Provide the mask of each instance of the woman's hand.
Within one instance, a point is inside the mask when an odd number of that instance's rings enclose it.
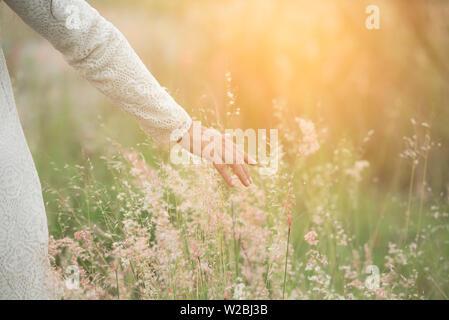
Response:
[[[231,187],[236,186],[228,170],[228,166],[232,169],[234,173],[240,180],[243,185],[247,187],[252,183],[247,164],[255,165],[256,161],[253,159],[231,140],[217,130],[204,127],[199,124],[194,122],[191,126],[189,130],[178,142],[183,148],[200,157],[205,158],[212,162],[214,166],[226,182]]]

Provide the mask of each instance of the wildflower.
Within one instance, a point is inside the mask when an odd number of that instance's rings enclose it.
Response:
[[[309,231],[304,237],[305,240],[311,245],[317,245],[318,243],[317,237],[318,237],[317,233],[314,231]]]
[[[324,265],[330,264],[329,263],[326,256],[324,255],[322,255],[320,259],[320,262]]]
[[[299,153],[304,156],[312,155],[319,150],[320,146],[314,124],[312,121],[299,118],[295,118],[295,120],[298,124],[303,136],[302,137],[299,148]]]
[[[234,299],[238,300],[242,300],[245,299],[245,284],[241,283],[238,283],[234,288]]]
[[[83,240],[86,241],[90,239],[91,237],[90,233],[86,231],[79,231],[74,233],[74,238],[79,241]]]
[[[287,223],[289,228],[291,228],[292,223],[292,219],[293,219],[291,214],[288,214],[287,217]]]
[[[362,171],[370,165],[368,161],[364,160],[358,160],[360,161],[356,161],[353,167],[345,170],[345,173],[350,176],[354,178],[356,182],[360,182],[361,180],[361,175]]]
[[[318,215],[313,215],[312,220],[315,224],[320,225],[323,221],[323,219]]]
[[[124,157],[131,163],[135,163],[138,159],[138,153],[135,151],[127,151],[124,153]]]

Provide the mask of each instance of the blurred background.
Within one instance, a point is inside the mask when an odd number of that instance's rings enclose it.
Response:
[[[370,131],[372,138],[364,145],[363,157],[371,163],[370,171],[380,193],[395,190],[404,194],[408,193],[410,166],[398,156],[405,149],[403,137],[413,135],[412,117],[418,123],[427,122],[431,127],[431,139],[442,145],[430,153],[428,182],[435,194],[447,200],[449,169],[449,125],[449,2],[441,0],[340,1],[332,0],[309,1],[301,0],[132,0],[121,1],[91,0],[90,4],[121,30],[153,74],[189,113],[209,124],[246,128],[276,128],[274,99],[287,107],[287,121],[297,116],[312,120],[321,128],[326,128],[327,147],[331,149],[344,137],[359,146]],[[44,187],[63,185],[67,179],[54,169],[85,162],[86,158],[96,161],[112,146],[110,138],[125,146],[134,147],[146,138],[132,119],[117,108],[67,66],[60,55],[2,3],[1,17],[2,41],[22,123]],[[380,30],[367,30],[365,8],[372,3],[380,7]],[[228,120],[230,90],[235,94],[234,116]],[[97,174],[107,182],[107,171],[101,172],[101,165]],[[148,147],[145,152],[150,155],[155,151]]]

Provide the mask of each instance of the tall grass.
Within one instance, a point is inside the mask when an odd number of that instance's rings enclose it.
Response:
[[[6,11],[2,9],[3,43],[24,129],[42,181],[50,229],[50,257],[63,298],[169,299],[239,299],[243,298],[296,299],[408,299],[449,298],[447,163],[447,80],[419,44],[416,32],[408,25],[397,2],[381,5],[381,31],[369,32],[363,26],[364,3],[343,6],[335,1],[244,1],[179,1],[176,6],[160,1],[110,3],[103,1],[90,1],[125,33],[156,77],[171,90],[177,100],[203,122],[221,128],[232,127],[279,128],[282,151],[279,173],[265,177],[252,168],[254,186],[248,189],[228,190],[210,166],[176,167],[167,162],[167,154],[147,142],[135,123],[74,75],[51,48]],[[427,6],[433,20],[426,35],[441,57],[447,57],[443,11],[448,5],[441,3]],[[63,280],[70,265],[80,270],[80,289],[69,291]],[[367,285],[369,265],[378,266],[380,287],[372,290]]]
[[[302,147],[283,153],[279,174],[271,176],[260,175],[253,169],[254,185],[249,188],[228,189],[208,164],[176,167],[160,158],[155,167],[148,165],[141,153],[115,145],[116,152],[103,159],[113,182],[104,186],[95,176],[95,166],[80,167],[64,189],[46,189],[46,199],[53,199],[48,206],[58,208],[57,230],[51,240],[50,252],[57,278],[64,279],[66,267],[73,265],[80,269],[81,288],[68,291],[61,282],[61,293],[66,298],[213,299],[402,299],[446,298],[448,265],[445,256],[448,209],[446,205],[435,200],[426,201],[415,210],[407,205],[408,201],[384,196],[376,203],[376,188],[369,182],[369,162],[361,159],[354,146],[345,139],[329,156],[325,138],[311,122],[298,118],[296,131],[284,135],[301,137]],[[372,287],[367,282],[373,275],[365,272],[371,264],[379,268],[378,287]],[[389,206],[389,212],[379,216],[376,211]],[[407,228],[412,228],[420,237],[408,236]],[[290,156],[298,161],[284,161]]]

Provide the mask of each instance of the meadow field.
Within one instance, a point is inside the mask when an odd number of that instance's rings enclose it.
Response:
[[[3,4],[0,19],[3,46],[21,120],[42,184],[50,232],[49,254],[61,295],[67,299],[449,299],[449,33],[449,3],[442,1],[396,0],[392,1],[282,0],[135,0],[119,1],[91,0],[91,4],[122,31],[154,76],[196,120],[220,130],[231,128],[278,129],[280,146],[279,168],[273,175],[262,175],[258,167],[251,168],[253,186],[228,188],[210,164],[182,166],[170,163],[168,150],[151,141],[132,119],[77,75],[48,43],[29,28]],[[370,30],[365,27],[366,7],[372,4],[380,7],[380,30]]]

